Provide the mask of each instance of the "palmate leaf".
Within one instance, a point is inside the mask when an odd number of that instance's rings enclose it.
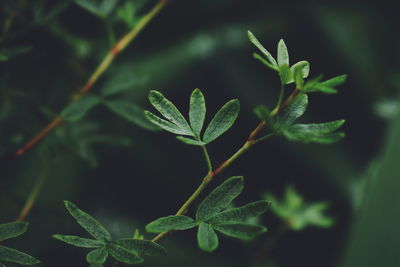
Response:
[[[202,250],[210,252],[215,250],[218,246],[219,242],[218,237],[215,232],[211,225],[203,222],[201,222],[198,228],[197,237],[198,244],[199,246]]]
[[[190,102],[189,119],[191,127],[196,136],[200,136],[200,133],[203,126],[206,113],[205,99],[203,94],[202,93],[199,89],[195,89],[192,93],[190,98]]]
[[[95,238],[101,241],[111,241],[111,236],[109,232],[96,220],[91,216],[85,212],[76,207],[76,205],[71,202],[67,201],[63,201],[66,207],[69,212],[82,227],[90,234]]]
[[[260,225],[256,225],[243,223],[225,223],[223,224],[213,224],[212,227],[216,230],[230,237],[236,238],[244,240],[248,240],[252,239],[261,234],[267,231],[266,227]]]
[[[194,134],[192,130],[187,122],[183,116],[173,103],[163,96],[163,94],[157,91],[153,90],[149,92],[149,99],[151,104],[166,118],[171,122],[180,128],[184,132],[186,132],[186,135],[190,135],[193,136]]]
[[[149,121],[144,115],[143,108],[140,107],[136,105],[130,101],[124,100],[109,100],[104,103],[106,107],[116,114],[132,122],[138,126],[148,130],[154,131],[160,129],[151,123]]]
[[[213,141],[228,130],[232,126],[236,119],[239,113],[240,109],[240,104],[237,99],[233,99],[228,102],[218,111],[209,124],[204,133],[203,140],[205,143],[209,143]]]
[[[0,224],[0,241],[16,237],[24,233],[27,229],[29,224],[25,222],[12,222],[10,223]]]
[[[117,244],[113,243],[109,243],[107,246],[108,251],[112,257],[118,261],[129,264],[136,264],[141,263],[145,260],[138,255],[138,254],[133,251],[131,251]]]
[[[88,263],[95,264],[103,264],[106,260],[108,256],[108,252],[106,248],[104,247],[103,247],[91,251],[87,254],[86,259]]]
[[[195,221],[191,218],[186,216],[180,215],[170,215],[172,216],[162,217],[157,219],[150,223],[146,225],[146,231],[153,233],[159,233],[168,231],[173,230],[184,230],[192,228],[196,226]]]
[[[129,238],[125,238],[117,240],[114,243],[121,246],[126,249],[134,251],[140,256],[144,255],[147,256],[157,256],[162,255],[166,253],[166,249],[160,245],[152,241],[148,240],[141,240]]]
[[[83,238],[76,236],[66,235],[57,234],[53,235],[53,238],[57,239],[71,245],[79,247],[90,248],[96,248],[101,247],[105,245],[105,242],[102,241],[89,239]]]
[[[270,208],[271,203],[265,200],[261,200],[259,201],[253,202],[241,207],[229,209],[221,212],[213,216],[206,220],[207,223],[214,224],[225,223],[238,222],[242,222],[252,217],[258,216],[266,212]]]
[[[200,204],[197,210],[196,215],[196,221],[204,221],[206,220],[228,206],[232,201],[234,199],[242,192],[243,188],[243,176],[235,176],[230,178],[225,181],[219,186],[214,189]]]
[[[0,245],[0,261],[11,262],[20,264],[25,265],[33,265],[39,263],[40,261],[31,256],[27,254],[14,249],[10,248]]]
[[[100,98],[96,96],[92,95],[88,95],[82,97],[77,100],[72,102],[61,112],[60,116],[61,116],[63,120],[67,121],[72,122],[76,121],[80,119],[91,109],[95,106],[100,103]]]

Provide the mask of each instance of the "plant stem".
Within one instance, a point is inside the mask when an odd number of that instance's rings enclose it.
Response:
[[[116,56],[118,54],[126,48],[155,16],[161,11],[168,1],[166,0],[160,0],[146,15],[142,17],[140,21],[135,25],[131,31],[126,34],[110,49],[105,57],[88,80],[85,85],[81,87],[78,95],[71,101],[75,101],[89,92],[102,74],[106,71]],[[17,156],[21,156],[27,151],[34,146],[44,138],[49,133],[63,122],[63,119],[59,116],[58,116],[40,132],[23,146],[15,152]]]
[[[278,110],[280,107],[282,103],[284,95],[284,91],[285,85],[282,83],[280,87],[280,90],[278,100],[275,108],[274,109],[274,110]]]
[[[228,167],[237,159],[254,145],[261,141],[263,141],[275,135],[274,133],[269,134],[262,137],[258,139],[256,139],[261,130],[266,126],[266,122],[262,121],[250,134],[243,146],[237,150],[234,154],[215,169],[209,172],[203,179],[201,183],[188,199],[184,203],[179,209],[175,215],[183,215],[187,210],[190,206],[197,198],[205,188],[213,179],[217,175]],[[297,88],[292,93],[284,102],[279,105],[276,109],[273,115],[276,115],[284,106],[288,105],[293,98],[300,92]],[[158,241],[170,233],[172,232],[170,231],[166,232],[163,232],[159,234],[152,239],[153,243]]]
[[[45,173],[41,174],[36,181],[34,186],[25,203],[25,204],[17,218],[16,221],[24,221],[29,214],[33,207],[41,190],[46,179],[48,175],[46,171]]]
[[[205,145],[202,145],[201,147],[207,164],[208,170],[208,172],[212,172],[213,169],[212,166],[211,160],[209,154]]]

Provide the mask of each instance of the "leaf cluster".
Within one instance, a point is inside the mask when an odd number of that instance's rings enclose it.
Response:
[[[153,90],[149,92],[149,98],[150,102],[165,118],[165,120],[155,115],[149,111],[145,111],[145,115],[148,120],[162,129],[177,135],[177,139],[187,144],[200,146],[205,145],[215,140],[229,129],[235,121],[240,111],[240,105],[237,99],[230,100],[215,114],[202,135],[201,134],[206,114],[205,97],[199,89],[195,89],[192,93],[190,98],[189,123],[187,121],[181,113],[172,102],[167,99],[161,92]],[[189,138],[183,136],[189,136]]]
[[[305,124],[296,123],[294,122],[304,114],[308,105],[308,96],[301,93],[292,100],[279,114],[275,115],[266,107],[262,105],[255,108],[254,110],[257,116],[263,121],[265,121],[274,134],[283,136],[291,141],[307,143],[313,143],[328,144],[333,143],[345,137],[344,133],[337,130],[344,124],[345,120],[338,120],[329,122]]]
[[[231,203],[243,190],[243,177],[238,176],[234,176],[225,181],[211,192],[199,205],[197,210],[195,219],[187,216],[179,215],[173,215],[159,218],[147,225],[145,229],[149,232],[156,233],[166,232],[174,230],[184,230],[197,227],[197,239],[199,247],[203,250],[208,251],[214,251],[219,246],[219,240],[216,231],[230,237],[245,240],[253,239],[260,234],[264,233],[267,229],[261,225],[251,224],[246,221],[250,218],[258,216],[266,212],[270,206],[270,202],[263,200],[253,202],[238,208],[227,208]]]
[[[291,186],[286,188],[283,199],[280,201],[273,195],[269,193],[265,195],[265,199],[271,200],[273,204],[271,207],[272,212],[285,221],[291,230],[299,231],[309,226],[315,226],[323,228],[330,228],[334,223],[334,219],[324,214],[329,206],[327,202],[306,203],[301,195]]]
[[[153,256],[163,254],[167,251],[162,246],[149,240],[130,238],[125,238],[114,240],[112,240],[111,234],[95,219],[92,216],[76,207],[77,206],[68,201],[63,201],[68,211],[74,218],[80,226],[86,230],[94,239],[83,238],[78,236],[55,234],[53,237],[68,244],[78,247],[88,248],[92,248],[94,249],[87,254],[86,261],[92,264],[104,264],[109,254],[116,260],[128,264],[136,264],[144,261],[143,256]],[[136,232],[135,236],[140,237]]]
[[[39,263],[40,261],[33,257],[23,252],[19,251],[15,249],[0,245],[0,261],[0,267],[7,266],[1,261],[5,262],[9,262],[16,263],[23,265],[33,265]],[[24,222],[12,222],[10,223],[0,224],[0,242],[9,239],[17,237],[21,235],[26,232],[28,227],[28,223]]]

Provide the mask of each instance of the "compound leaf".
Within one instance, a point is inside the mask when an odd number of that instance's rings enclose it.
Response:
[[[249,224],[241,223],[229,223],[225,224],[213,224],[213,228],[218,231],[226,235],[231,237],[245,240],[249,240],[267,231],[267,230],[264,226],[258,225]]]
[[[213,224],[225,223],[236,222],[242,222],[252,217],[258,216],[266,212],[270,208],[271,203],[265,200],[261,200],[259,201],[253,202],[241,207],[229,209],[221,212],[207,219],[207,222]]]
[[[101,241],[78,237],[79,236],[66,235],[57,234],[53,235],[53,238],[57,239],[66,243],[72,245],[79,247],[90,248],[94,248],[101,247],[105,245],[105,243]]]
[[[103,247],[91,251],[87,254],[86,259],[88,263],[95,264],[103,264],[106,260],[108,256],[108,252],[106,248],[104,247]]]
[[[203,126],[206,113],[205,99],[203,94],[202,93],[199,89],[195,89],[192,93],[190,99],[189,119],[191,127],[196,136],[200,136],[200,133]]]
[[[1,261],[10,262],[16,263],[24,265],[33,265],[39,263],[40,261],[31,256],[27,254],[14,249],[10,248],[0,245],[0,259]]]
[[[16,237],[24,233],[27,229],[29,224],[25,222],[12,222],[10,223],[0,224],[0,241]]]
[[[198,228],[197,237],[198,244],[199,246],[202,250],[210,252],[215,250],[218,246],[219,242],[218,237],[213,229],[211,225],[203,222],[201,222]]]
[[[163,94],[157,91],[153,90],[151,90],[149,94],[149,99],[151,104],[166,118],[171,122],[177,126],[182,129],[182,131],[186,132],[186,135],[190,135],[193,136],[194,134],[189,125],[183,116],[173,103],[171,102],[166,98],[165,98]]]
[[[82,97],[77,100],[72,102],[62,111],[60,115],[62,119],[66,121],[73,122],[78,120],[82,118],[86,113],[100,102],[100,98],[96,96],[91,95],[87,95]]]
[[[204,221],[206,220],[228,206],[232,201],[234,199],[242,192],[243,188],[243,176],[233,176],[225,181],[220,185],[213,190],[200,204],[197,210],[196,215],[196,219],[199,221]]]
[[[178,215],[180,216],[174,215],[170,215],[172,216],[163,217],[159,218],[152,222],[146,225],[146,231],[153,233],[159,233],[168,231],[173,230],[184,230],[192,228],[196,226],[195,221],[191,218],[186,216]]]
[[[211,121],[204,133],[203,140],[205,143],[209,143],[213,141],[228,130],[232,126],[236,119],[239,113],[240,109],[240,104],[237,99],[233,99],[228,102],[219,110]]]
[[[91,216],[85,212],[76,207],[76,205],[71,202],[67,201],[63,201],[66,207],[69,212],[82,227],[90,234],[95,238],[101,241],[111,241],[111,236],[109,232],[96,220]]]
[[[114,243],[123,247],[126,249],[135,251],[139,256],[145,255],[148,256],[158,256],[166,253],[166,249],[160,245],[152,241],[148,240],[143,240],[128,238],[124,238],[122,239],[116,240]]]
[[[109,243],[107,247],[109,252],[114,259],[120,262],[126,263],[129,264],[135,264],[142,263],[144,260],[138,254],[123,247],[114,243]]]

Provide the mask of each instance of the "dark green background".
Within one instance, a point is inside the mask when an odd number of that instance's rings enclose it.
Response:
[[[188,99],[193,88],[200,88],[206,96],[209,119],[228,99],[239,98],[242,112],[233,128],[209,147],[214,164],[220,163],[239,148],[258,122],[251,110],[258,104],[268,104],[271,108],[276,101],[279,83],[278,75],[251,57],[256,48],[247,40],[246,31],[251,30],[272,54],[276,54],[276,45],[281,37],[287,43],[292,64],[302,59],[310,61],[312,78],[322,73],[327,78],[345,73],[349,75],[348,82],[340,88],[339,94],[331,96],[316,94],[311,95],[309,109],[302,122],[319,122],[345,118],[347,138],[339,143],[327,146],[290,143],[280,138],[274,138],[255,147],[217,178],[213,186],[232,175],[245,175],[246,188],[238,204],[260,199],[265,192],[282,193],[286,185],[293,184],[307,201],[328,201],[332,204],[328,213],[336,218],[336,225],[330,229],[309,228],[301,232],[290,232],[282,237],[268,256],[270,265],[287,267],[340,266],[343,258],[350,267],[367,266],[395,266],[400,263],[395,249],[400,243],[398,224],[386,224],[400,219],[398,204],[400,200],[396,195],[398,164],[389,162],[399,158],[397,152],[381,157],[385,149],[399,151],[398,143],[386,141],[387,128],[400,117],[380,117],[376,107],[383,101],[396,99],[400,81],[398,17],[394,2],[340,1],[255,1],[223,0],[181,1],[172,1],[117,59],[93,89],[94,95],[107,86],[118,84],[129,85],[122,97],[150,110],[146,97],[150,89],[160,90],[184,112],[188,111]],[[104,107],[96,107],[77,123],[65,123],[25,156],[17,158],[8,156],[41,129],[62,110],[73,93],[83,84],[110,47],[102,20],[69,1],[18,1],[17,11],[10,11],[11,1],[3,1],[0,16],[1,24],[11,12],[19,12],[7,38],[0,45],[0,50],[20,46],[30,46],[31,50],[0,63],[0,154],[2,158],[0,169],[0,223],[14,220],[37,178],[45,174],[47,180],[36,205],[28,218],[30,229],[23,237],[7,243],[40,258],[45,266],[85,266],[85,250],[63,244],[51,238],[54,233],[86,235],[63,208],[62,199],[68,199],[100,220],[116,237],[131,235],[135,228],[143,229],[146,223],[158,217],[173,214],[200,182],[207,170],[199,148],[181,144],[173,135],[163,132],[149,132],[111,113]],[[147,259],[143,266],[248,266],[257,250],[279,227],[279,221],[269,212],[262,221],[271,231],[249,244],[221,237],[221,247],[212,255],[198,250],[193,231],[177,233],[161,242],[170,252],[164,257]],[[117,37],[128,30],[121,22],[114,22]],[[141,15],[150,8],[153,1],[131,1],[142,4]],[[363,196],[371,192],[374,205],[362,204]],[[80,56],[75,48],[83,43],[87,45],[87,54]],[[379,233],[383,228],[393,240],[388,244]],[[45,18],[63,2],[65,6],[57,15]],[[375,219],[373,224],[365,226],[368,215]],[[393,130],[392,139],[399,138],[398,131]],[[349,243],[357,245],[346,252]],[[41,7],[42,15],[34,15]],[[382,173],[377,170],[383,164]]]

